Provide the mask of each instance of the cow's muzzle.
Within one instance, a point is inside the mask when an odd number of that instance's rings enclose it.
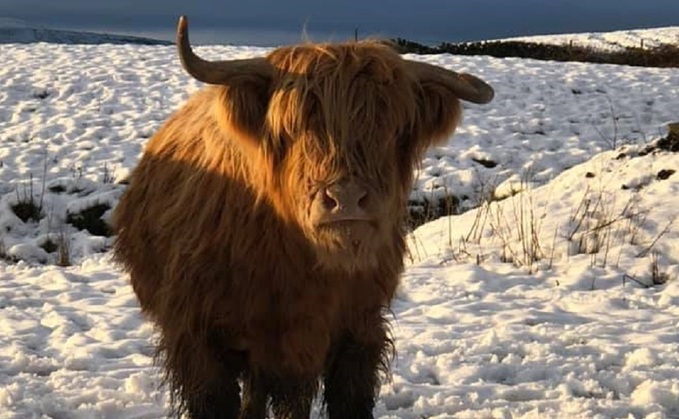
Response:
[[[328,226],[336,223],[359,222],[368,222],[373,220],[369,213],[370,199],[368,191],[359,184],[353,181],[343,181],[319,189],[314,196],[311,205],[311,218],[314,225],[319,226]]]

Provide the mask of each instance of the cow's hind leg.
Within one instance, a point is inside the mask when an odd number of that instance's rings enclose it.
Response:
[[[324,378],[324,401],[327,408],[329,419],[372,419],[375,402],[379,388],[380,378],[380,372],[387,369],[388,359],[392,352],[392,344],[387,335],[385,324],[379,324],[374,329],[375,333],[369,342],[361,342],[352,336],[346,336],[336,343],[329,359]]]

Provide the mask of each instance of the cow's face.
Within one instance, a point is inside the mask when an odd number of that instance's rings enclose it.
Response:
[[[326,267],[360,269],[376,265],[381,252],[391,251],[403,222],[406,195],[410,190],[413,159],[408,145],[417,113],[413,81],[405,71],[389,67],[383,62],[348,56],[340,60],[344,64],[320,62],[313,68],[288,68],[271,96],[267,117],[267,142],[274,145],[277,162],[279,200],[285,203],[283,211],[290,213],[313,247],[320,263]],[[329,60],[337,60],[335,56],[320,56]],[[329,74],[323,65],[333,69]]]
[[[277,196],[283,204],[283,210],[292,217],[316,252],[319,261],[324,267],[359,268],[377,265],[377,253],[386,249],[394,239],[394,234],[398,234],[405,207],[402,177],[409,177],[394,164],[397,159],[396,140],[383,135],[377,136],[362,135],[359,142],[316,131],[309,131],[289,140],[290,144],[280,166],[280,182]]]
[[[459,97],[479,102],[490,100],[493,89],[472,76],[460,75],[435,67],[407,61],[386,46],[373,42],[288,47],[275,50],[266,59],[212,63],[201,60],[192,53],[180,23],[178,43],[185,68],[198,79],[222,86],[214,108],[217,120],[231,141],[237,143],[247,157],[253,187],[277,212],[283,221],[299,230],[316,255],[320,265],[328,269],[361,270],[376,266],[384,252],[402,253],[402,229],[414,166],[418,163],[427,147],[451,136],[461,116]]]

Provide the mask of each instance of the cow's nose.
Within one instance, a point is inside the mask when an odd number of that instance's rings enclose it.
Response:
[[[367,204],[368,195],[366,190],[353,182],[347,182],[345,183],[340,183],[329,186],[323,189],[323,205],[325,210],[332,213],[338,213],[345,212],[350,213],[355,212],[359,212],[365,209]]]

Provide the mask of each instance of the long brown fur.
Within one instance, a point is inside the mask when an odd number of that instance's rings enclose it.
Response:
[[[187,400],[223,379],[225,351],[242,351],[246,361],[234,374],[242,378],[247,371],[314,381],[324,375],[346,336],[362,348],[374,348],[377,359],[372,367],[387,371],[391,347],[385,316],[403,270],[405,204],[412,185],[412,173],[427,147],[450,136],[460,120],[461,106],[447,85],[420,79],[405,68],[402,57],[378,42],[294,46],[275,50],[266,58],[276,69],[271,81],[244,74],[227,85],[207,87],[195,95],[163,125],[148,145],[114,214],[116,233],[115,256],[128,272],[144,313],[158,326],[160,333],[159,351],[177,415],[189,409]],[[375,199],[370,209],[377,220],[374,236],[351,257],[333,255],[335,239],[332,231],[318,232],[305,223],[310,194],[316,184],[349,176],[365,181]],[[376,379],[366,377],[366,385],[376,387]]]

